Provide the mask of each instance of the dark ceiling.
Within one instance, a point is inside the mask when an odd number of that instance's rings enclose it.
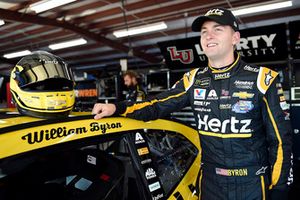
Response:
[[[163,59],[157,46],[157,42],[177,39],[196,35],[198,33],[192,33],[190,27],[192,22],[195,17],[203,13],[208,9],[214,7],[237,8],[262,3],[275,2],[268,0],[250,0],[246,1],[234,0],[123,0],[80,0],[37,14],[34,13],[28,9],[29,5],[39,0],[15,0],[13,1],[0,1],[0,19],[5,20],[6,24],[0,27],[0,73],[9,71],[19,59],[6,59],[2,56],[7,53],[18,51],[26,49],[33,51],[38,50],[45,50],[53,53],[63,58],[69,63],[72,68],[89,70],[108,69],[119,67],[120,59],[128,58],[128,64],[129,68],[158,66],[162,64]],[[289,8],[274,11],[257,15],[239,17],[239,21],[245,25],[261,21],[273,19],[274,21],[290,17],[294,17],[300,19],[300,5],[294,0],[295,5]],[[168,25],[168,29],[162,31],[118,39],[113,36],[112,32],[116,30],[143,25],[163,21]],[[48,47],[49,44],[60,42],[84,37],[88,42],[87,44],[75,47],[51,51]]]

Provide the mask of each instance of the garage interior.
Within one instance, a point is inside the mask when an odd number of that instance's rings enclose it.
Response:
[[[30,5],[40,2],[36,1],[10,0],[12,1],[0,1],[1,10],[0,17],[5,23],[0,27],[1,35],[1,55],[14,52],[27,50],[31,51],[40,50],[46,50],[65,59],[75,70],[82,70],[91,71],[104,69],[110,71],[116,70],[120,64],[120,59],[127,59],[129,68],[148,68],[156,67],[160,68],[163,63],[163,59],[156,42],[186,38],[187,37],[198,36],[198,34],[191,31],[190,27],[194,18],[212,7],[221,7],[235,9],[249,7],[257,5],[268,4],[281,1],[260,0],[240,1],[230,0],[226,1],[168,0],[127,1],[111,0],[96,1],[92,0],[76,1],[48,10],[37,13],[31,9]],[[249,28],[292,21],[299,19],[300,7],[299,1],[294,0],[292,6],[280,9],[240,16],[241,29]],[[160,31],[147,33],[136,36],[117,38],[112,34],[115,31],[160,22],[165,22],[168,28]],[[62,50],[51,50],[48,46],[52,44],[81,38],[85,39],[87,43],[81,46],[72,47]],[[7,59],[1,56],[1,73],[7,73],[18,59]]]
[[[300,24],[300,0],[289,1],[283,0],[250,0],[246,1],[232,0],[99,0],[70,0],[66,1],[60,0],[61,4],[56,7],[49,7],[39,10],[34,7],[46,1],[38,0],[1,0],[0,6],[0,108],[13,107],[7,86],[12,69],[22,56],[41,50],[50,52],[64,59],[71,68],[75,78],[77,94],[75,111],[90,111],[96,102],[116,102],[124,99],[124,92],[125,87],[122,81],[122,71],[131,70],[136,70],[141,76],[146,92],[151,96],[171,88],[174,83],[181,78],[183,74],[194,67],[188,66],[174,67],[168,63],[160,45],[166,42],[182,40],[195,37],[199,37],[199,33],[192,32],[191,27],[192,22],[197,16],[202,15],[209,9],[215,7],[224,7],[236,12],[245,9],[252,10],[257,6],[268,6],[280,3],[286,4],[283,8],[252,13],[240,14],[237,17],[240,24],[240,29],[245,31],[249,29],[254,30],[259,27],[281,25],[286,31],[286,41],[282,41],[287,48],[284,56],[278,60],[251,60],[254,64],[267,66],[280,71],[283,84],[283,88],[286,99],[290,107],[294,141],[294,180],[293,191],[294,196],[300,188],[300,89],[300,29],[298,25],[297,51],[293,52],[291,45],[291,36],[290,31],[291,23]],[[147,27],[151,25],[163,26],[160,30],[141,33],[134,35],[117,36],[118,31],[130,30],[140,27]],[[186,109],[180,112],[171,114],[174,118],[184,121],[192,126],[196,126],[190,109]],[[54,46],[66,42],[76,42],[75,46],[63,47]],[[15,53],[22,53],[16,57]]]

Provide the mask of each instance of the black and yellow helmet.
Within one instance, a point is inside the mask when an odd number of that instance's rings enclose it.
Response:
[[[59,57],[44,51],[36,51],[29,55],[24,57],[19,61],[11,72],[10,85],[10,89],[17,108],[21,114],[48,119],[66,116],[72,111],[75,101],[74,88],[75,84],[73,80],[72,75],[66,63]]]

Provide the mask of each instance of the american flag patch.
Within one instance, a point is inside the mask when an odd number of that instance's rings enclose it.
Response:
[[[216,174],[224,176],[248,176],[248,170],[247,168],[237,169],[229,169],[215,168],[216,170]]]
[[[216,174],[222,175],[225,176],[229,176],[229,170],[220,168],[215,168],[216,172]]]

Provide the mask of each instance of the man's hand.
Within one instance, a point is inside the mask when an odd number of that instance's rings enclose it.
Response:
[[[93,114],[95,114],[94,119],[100,119],[106,116],[110,116],[114,114],[116,110],[116,106],[113,104],[106,104],[96,103],[93,108],[92,113]]]

